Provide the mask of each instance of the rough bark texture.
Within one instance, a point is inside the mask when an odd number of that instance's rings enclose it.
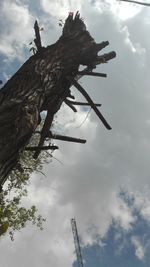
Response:
[[[17,166],[20,151],[25,148],[34,132],[40,122],[40,112],[47,109],[48,113],[41,134],[41,138],[38,150],[37,148],[34,157],[37,157],[48,133],[55,113],[60,109],[61,105],[66,99],[67,97],[71,97],[70,92],[70,88],[73,81],[77,80],[80,75],[85,75],[78,72],[80,64],[87,66],[85,73],[92,72],[92,70],[97,64],[104,63],[115,56],[115,52],[111,52],[98,57],[98,52],[108,44],[108,42],[103,42],[97,45],[86,29],[87,28],[77,12],[74,18],[72,13],[70,13],[64,24],[62,35],[56,43],[45,48],[40,45],[37,39],[35,39],[35,43],[38,48],[36,54],[30,57],[15,74],[4,86],[0,91],[0,178],[1,183],[10,174],[11,170]],[[36,26],[35,24],[37,32],[38,32],[37,24]]]

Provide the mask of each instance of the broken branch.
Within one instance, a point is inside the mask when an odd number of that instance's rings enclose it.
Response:
[[[97,52],[101,50],[110,44],[109,43],[108,41],[106,41],[96,44],[96,48]]]
[[[72,82],[72,83],[81,93],[86,99],[90,105],[91,107],[95,112],[102,122],[107,129],[110,130],[112,129],[110,125],[107,122],[101,113],[97,108],[96,106],[90,97],[82,86],[74,79],[67,78]]]
[[[35,35],[36,39],[35,37],[34,42],[37,48],[37,51],[40,51],[42,47],[41,43],[41,39],[39,30],[39,26],[37,20],[36,20],[34,25]]]
[[[43,146],[47,133],[49,130],[53,120],[54,115],[52,111],[49,109],[47,113],[47,114],[43,127],[41,132],[41,136],[38,146],[40,148],[36,149],[36,151],[33,157],[36,159],[39,155],[41,150],[42,145]]]
[[[112,52],[104,54],[100,56],[98,56],[96,62],[93,62],[97,65],[102,63],[106,63],[107,61],[112,59],[116,57],[116,54],[113,50]]]
[[[77,112],[77,110],[73,105],[72,103],[73,101],[72,102],[67,99],[64,100],[64,101],[66,105],[67,105],[75,112]]]
[[[82,144],[86,143],[86,140],[84,139],[76,138],[68,136],[61,135],[57,134],[52,134],[52,132],[50,131],[48,132],[46,137],[50,137],[49,138],[58,140],[71,142],[80,143],[84,143]],[[34,132],[40,134],[41,132],[39,131]]]
[[[82,144],[86,143],[86,140],[78,138],[77,138],[66,136],[56,134],[52,134],[50,131],[48,137],[50,137],[50,138],[59,140],[64,141],[72,142],[79,143],[84,143]]]
[[[76,74],[83,75],[93,76],[102,77],[107,77],[107,74],[95,72],[82,71],[78,71],[78,73]]]
[[[49,149],[54,150],[58,149],[58,146],[50,145],[48,146],[40,146],[42,147],[36,146],[30,147],[26,147],[25,150],[32,151],[39,151],[40,148],[40,151],[43,150],[51,150]]]
[[[90,105],[89,103],[74,101],[71,101],[67,99],[68,102],[73,105],[87,106],[91,106]],[[103,104],[94,103],[97,107],[99,107]]]

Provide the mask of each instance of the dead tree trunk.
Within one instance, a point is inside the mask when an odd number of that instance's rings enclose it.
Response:
[[[42,47],[37,21],[35,24],[35,31],[36,37],[34,41],[37,48],[35,55],[31,56],[14,75],[3,87],[0,91],[0,184],[2,185],[6,178],[16,166],[19,159],[19,152],[23,150],[30,140],[40,122],[40,114],[43,110],[47,110],[47,116],[40,135],[41,135],[40,141],[36,148],[29,149],[35,151],[34,157],[37,158],[44,145],[45,138],[49,135],[49,131],[55,114],[60,108],[64,101],[75,109],[73,101],[71,101],[67,98],[72,98],[70,91],[72,84],[85,96],[87,102],[95,111],[107,129],[111,128],[93,102],[83,88],[77,82],[78,78],[84,75],[92,75],[92,70],[99,64],[104,63],[116,56],[115,52],[112,52],[98,56],[98,52],[108,45],[108,41],[97,44],[86,29],[87,28],[77,12],[74,18],[71,12],[66,20],[63,28],[62,35],[56,43],[46,47]],[[79,65],[86,65],[85,71],[79,72]],[[106,74],[101,74],[93,73],[93,76],[99,76],[106,77]]]

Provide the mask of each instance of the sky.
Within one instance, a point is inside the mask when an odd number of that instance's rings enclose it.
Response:
[[[30,57],[29,44],[34,38],[33,24],[36,18],[44,29],[41,33],[44,46],[52,44],[60,37],[62,29],[58,24],[60,19],[64,20],[70,11],[79,11],[96,42],[109,41],[110,45],[103,52],[116,51],[117,57],[108,63],[97,67],[97,71],[107,73],[107,78],[83,77],[80,82],[90,95],[94,101],[102,104],[100,109],[102,113],[112,127],[112,131],[107,131],[92,111],[85,121],[89,108],[79,109],[76,115],[64,105],[55,118],[54,132],[87,139],[86,145],[61,142],[56,142],[60,149],[54,153],[54,158],[51,163],[45,165],[43,171],[46,177],[36,173],[32,175],[30,184],[28,188],[28,196],[25,201],[26,205],[36,205],[39,211],[46,219],[43,232],[29,224],[26,229],[16,232],[14,243],[5,235],[0,242],[0,255],[1,267],[24,267],[28,266],[39,267],[59,266],[64,267],[77,266],[76,258],[70,222],[71,218],[76,217],[78,229],[80,236],[82,253],[85,267],[135,267],[148,267],[150,259],[150,122],[150,90],[149,86],[150,54],[150,41],[149,37],[150,19],[150,8],[122,2],[115,0],[55,0],[40,0],[36,1],[22,0],[0,0],[0,80],[7,81],[24,62]],[[70,89],[79,101],[84,99],[77,93],[75,88]]]

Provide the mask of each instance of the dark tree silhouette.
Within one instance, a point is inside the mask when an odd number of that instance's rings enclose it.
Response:
[[[106,75],[93,72],[93,70],[98,64],[105,63],[116,56],[116,52],[112,52],[98,56],[98,52],[108,45],[108,41],[100,43],[96,43],[87,30],[85,25],[78,12],[77,12],[74,18],[73,13],[69,13],[62,30],[62,35],[56,43],[46,47],[42,47],[37,20],[34,27],[35,31],[35,41],[36,49],[33,49],[34,55],[29,58],[6,84],[0,89],[0,185],[2,186],[8,176],[14,168],[20,168],[19,159],[20,154],[25,148],[34,152],[33,157],[37,158],[42,149],[57,149],[57,146],[46,146],[44,143],[47,138],[54,138],[62,140],[68,138],[66,137],[53,135],[50,130],[51,125],[53,121],[54,115],[60,108],[64,101],[70,108],[76,111],[75,105],[83,104],[69,99],[75,98],[71,94],[70,87],[73,85],[83,94],[88,103],[83,103],[91,106],[107,129],[112,129],[96,106],[82,86],[78,83],[78,79],[84,75],[89,75],[106,77]],[[40,122],[40,113],[45,110],[48,112],[40,134],[40,140],[36,147],[26,147],[29,143],[31,138]],[[87,67],[82,71],[79,71],[80,64]],[[84,143],[84,141],[74,138],[69,141],[76,141]]]

